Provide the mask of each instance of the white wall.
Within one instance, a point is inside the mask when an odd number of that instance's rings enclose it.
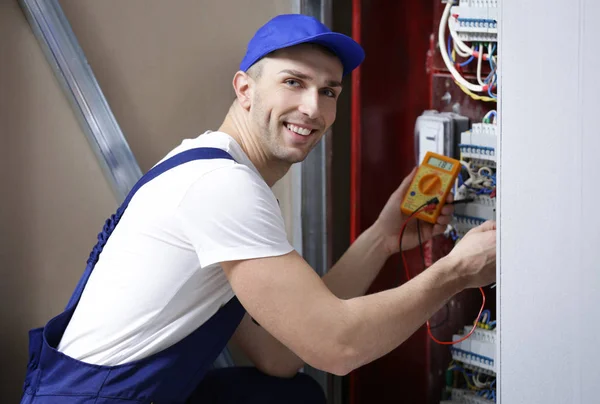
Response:
[[[600,2],[593,0],[552,1],[544,0],[501,0],[501,80],[500,107],[501,137],[499,306],[500,318],[500,395],[502,404],[539,403],[575,404],[600,402],[597,384],[600,379],[600,349],[598,343],[600,311],[598,293],[600,289],[600,218],[596,204],[600,194],[596,173],[600,141],[596,116],[600,110],[600,82],[597,77],[600,60],[598,40],[600,36]]]

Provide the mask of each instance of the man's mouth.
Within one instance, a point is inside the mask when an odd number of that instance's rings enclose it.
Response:
[[[289,130],[299,135],[304,136],[308,136],[316,130],[306,126],[289,123],[284,123],[285,127]]]

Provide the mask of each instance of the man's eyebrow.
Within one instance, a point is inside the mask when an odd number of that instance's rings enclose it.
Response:
[[[288,74],[296,77],[300,79],[309,81],[313,81],[313,78],[299,71],[295,70],[287,69],[285,69],[281,71],[280,70],[279,74]],[[334,80],[327,80],[326,82],[327,86],[332,87],[342,87],[342,83],[338,81]]]

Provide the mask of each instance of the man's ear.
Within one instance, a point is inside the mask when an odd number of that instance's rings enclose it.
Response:
[[[254,80],[245,72],[239,70],[235,75],[233,79],[233,87],[235,91],[237,99],[241,106],[246,110],[250,110],[252,97],[252,92],[254,84]]]

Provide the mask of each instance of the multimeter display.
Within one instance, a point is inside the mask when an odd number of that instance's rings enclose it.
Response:
[[[427,164],[443,169],[449,171],[451,171],[453,167],[453,164],[439,159],[435,157],[431,157],[427,162]]]
[[[432,211],[421,211],[414,216],[430,223],[436,223],[437,219],[460,170],[461,163],[457,160],[441,155],[429,151],[425,156],[422,163],[419,167],[402,202],[401,209],[403,213],[410,215],[436,197],[439,201]]]

